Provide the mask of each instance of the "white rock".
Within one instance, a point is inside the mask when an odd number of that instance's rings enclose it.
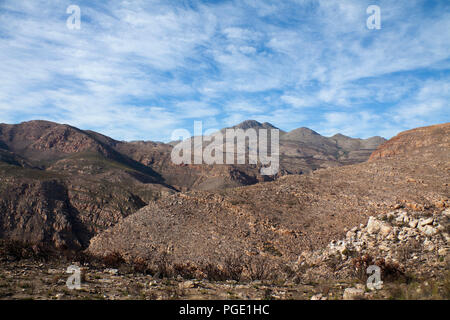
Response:
[[[423,244],[425,249],[429,251],[433,251],[435,247],[433,243],[427,239],[428,240],[425,240]]]
[[[118,269],[108,268],[109,269],[105,269],[104,272],[107,273],[111,274],[112,275],[117,275],[118,273]]]
[[[392,226],[389,226],[391,225],[385,223],[381,223],[380,228],[380,233],[382,236],[386,236],[390,234],[392,230]]]
[[[363,284],[357,284],[354,286],[358,289],[364,290],[366,286]]]
[[[410,220],[408,225],[409,225],[410,228],[416,228],[418,224],[419,221],[417,219],[413,219],[411,220]]]
[[[437,230],[431,226],[430,225],[426,225],[421,227],[419,225],[419,230],[424,234],[427,236],[432,236],[436,234],[437,234]]]
[[[419,221],[419,226],[423,226],[430,225],[433,223],[433,218],[432,217],[425,219],[421,218]]]
[[[449,243],[450,241],[450,235],[448,233],[444,233],[444,237],[445,237],[447,243]]]
[[[356,236],[355,232],[351,231],[348,231],[346,234],[346,238],[348,239],[352,239],[356,237]]]
[[[322,294],[318,293],[320,294],[313,295],[310,300],[322,300]]]
[[[191,288],[193,288],[195,285],[193,281],[189,280],[187,281],[185,281],[179,284],[179,287],[182,288],[186,289]]]
[[[392,230],[392,226],[373,217],[370,217],[367,224],[367,231],[368,233],[373,235],[378,233],[382,236],[387,236]]]
[[[367,232],[370,234],[375,234],[379,232],[380,228],[380,221],[379,221],[374,217],[370,216],[367,225]]]
[[[443,214],[447,216],[450,216],[450,208],[445,209],[442,213]]]
[[[47,272],[49,274],[55,274],[62,273],[62,271],[57,269],[48,269]]]
[[[355,300],[359,299],[364,296],[364,291],[363,289],[355,288],[346,288],[343,295],[343,299],[346,300]]]
[[[395,218],[395,222],[399,223],[403,223],[405,218],[405,217],[401,215]]]

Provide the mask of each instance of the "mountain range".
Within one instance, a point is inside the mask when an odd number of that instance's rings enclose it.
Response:
[[[261,176],[257,165],[175,165],[169,160],[173,145],[148,141],[125,142],[115,140],[96,132],[76,128],[72,126],[44,121],[30,121],[14,125],[0,124],[0,178],[2,182],[0,189],[0,237],[33,242],[40,242],[73,248],[86,248],[91,237],[112,226],[122,219],[155,200],[180,191],[199,190],[222,190],[226,188],[254,184],[261,181],[273,180],[278,177]],[[305,127],[287,133],[282,132],[280,146],[281,175],[310,172],[319,168],[338,166],[367,160],[370,154],[384,139],[377,137],[365,140],[355,139],[339,135],[328,139]],[[245,121],[235,128],[275,128],[267,123],[262,124],[255,121]]]
[[[0,124],[0,266],[10,278],[48,279],[38,285],[40,294],[48,294],[51,270],[43,271],[40,262],[32,259],[22,264],[23,257],[49,257],[45,248],[64,254],[51,263],[65,272],[66,264],[58,259],[65,256],[87,266],[90,284],[109,273],[113,284],[119,279],[131,285],[139,274],[144,277],[174,277],[198,299],[198,286],[204,288],[213,283],[200,280],[182,282],[184,278],[219,280],[274,280],[286,283],[276,290],[287,290],[298,283],[320,283],[332,286],[336,296],[390,297],[389,287],[400,288],[411,276],[435,282],[440,296],[448,295],[448,252],[450,216],[450,123],[407,130],[386,141],[382,138],[356,139],[337,134],[331,137],[324,137],[306,127],[287,132],[280,130],[280,172],[273,176],[261,176],[260,164],[219,165],[173,164],[170,153],[178,142],[166,143],[147,141],[118,141],[95,132],[46,121],[31,121],[15,125]],[[343,289],[341,281],[366,280],[365,269],[370,264],[378,265],[389,289],[365,294],[361,287]],[[273,125],[249,120],[231,128],[237,129],[276,129]],[[2,292],[20,290],[3,282]],[[245,286],[259,293],[256,281]],[[312,285],[308,290],[317,293],[323,286]],[[116,295],[117,284],[105,289]],[[126,269],[103,269],[118,266]]]
[[[175,264],[201,267],[205,265],[226,263],[224,259],[232,257],[259,257],[282,270],[283,266],[293,265],[304,251],[323,250],[331,241],[345,237],[347,231],[367,222],[368,218],[400,209],[423,214],[428,217],[441,217],[443,209],[450,206],[449,190],[450,147],[450,123],[403,132],[380,146],[372,154],[369,161],[351,165],[318,169],[309,174],[297,175],[285,175],[274,181],[214,191],[195,191],[175,194],[152,203],[92,239],[88,251],[100,255],[117,252],[130,261],[141,259],[152,261],[159,255],[168,253]],[[302,129],[296,132],[304,133],[313,142],[328,141],[308,130]],[[303,134],[294,135],[303,139]]]

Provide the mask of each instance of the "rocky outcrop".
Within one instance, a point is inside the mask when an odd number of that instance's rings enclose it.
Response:
[[[1,238],[32,243],[43,243],[52,244],[59,247],[81,248],[82,239],[84,230],[82,224],[80,223],[77,210],[71,206],[65,186],[60,181],[54,180],[49,180],[45,181],[24,181],[20,183],[3,182],[0,192],[0,234]]]
[[[430,126],[417,128],[400,133],[388,141],[379,146],[371,155],[369,161],[376,161],[379,159],[394,157],[398,158],[403,157],[413,156],[421,154],[427,154],[431,156],[435,153],[439,155],[443,154],[437,150],[442,148],[446,149],[450,143],[450,123],[446,123]]]
[[[219,193],[209,192],[192,192],[161,199],[122,221],[117,225],[93,238],[88,251],[101,255],[117,251],[131,259],[137,258],[150,259],[151,255],[168,250],[173,258],[180,261],[196,263],[200,258],[213,263],[221,263],[222,258],[233,254],[261,256],[270,260],[275,265],[280,262],[288,264],[296,260],[301,251],[324,248],[332,239],[338,239],[354,226],[368,221],[369,217],[400,207],[410,211],[431,214],[438,212],[449,205],[445,171],[442,167],[434,166],[432,161],[427,163],[426,174],[422,176],[420,184],[408,182],[404,177],[423,169],[423,158],[404,166],[402,161],[392,161],[379,164],[364,164],[319,170],[311,175],[282,177],[276,181],[226,190]],[[370,218],[368,234],[389,235],[394,227],[386,222]],[[425,225],[420,227],[429,234],[434,232]]]
[[[393,266],[403,274],[409,274],[419,277],[439,277],[444,275],[444,271],[450,263],[449,246],[450,208],[432,214],[424,212],[400,209],[382,214],[376,217],[370,217],[367,224],[354,227],[347,232],[344,239],[331,241],[325,249],[314,251],[305,251],[299,256],[298,263],[299,268],[304,268],[310,264],[316,267],[308,270],[308,276],[316,279],[321,278],[329,278],[342,279],[354,277],[356,272],[367,272],[364,267],[368,267],[369,262],[365,265],[360,262],[367,261],[382,267],[388,265]]]
[[[115,144],[114,140],[69,126],[45,121],[32,121],[16,125],[0,125],[0,238],[75,249],[85,248],[93,235],[113,225],[126,216],[133,213],[151,201],[165,194],[173,192],[153,170],[120,153],[113,148]]]
[[[79,249],[86,248],[92,236],[112,226],[125,217],[135,212],[157,197],[161,196],[158,189],[152,189],[153,185],[139,184],[131,180],[129,185],[114,185],[106,181],[98,181],[78,178],[68,179],[62,175],[58,177],[53,175],[41,176],[31,178],[35,172],[31,171],[29,177],[21,177],[6,175],[1,176],[2,184],[0,188],[0,238],[20,241],[35,244],[43,244],[62,248]]]

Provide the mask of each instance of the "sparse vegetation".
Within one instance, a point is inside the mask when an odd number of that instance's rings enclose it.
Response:
[[[410,280],[398,263],[386,262],[385,258],[375,258],[369,255],[364,255],[355,258],[351,261],[354,268],[354,273],[355,277],[364,283],[367,281],[368,275],[366,271],[369,266],[374,265],[380,267],[381,271],[381,277],[384,282],[388,282],[397,281],[401,280],[406,282]]]

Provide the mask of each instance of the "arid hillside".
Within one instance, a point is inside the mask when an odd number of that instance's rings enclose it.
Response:
[[[93,235],[113,225],[121,219],[161,196],[174,192],[173,188],[165,184],[160,176],[150,168],[120,153],[113,148],[116,141],[106,137],[69,126],[45,121],[32,121],[16,125],[0,125],[0,238],[54,245],[58,247],[79,248],[86,247]]]
[[[439,143],[429,144],[426,152],[416,152],[416,148],[404,148],[403,156],[377,159],[370,162],[334,168],[316,170],[312,174],[284,176],[275,181],[214,192],[194,192],[180,193],[155,201],[92,239],[89,251],[98,255],[118,253],[129,260],[142,259],[155,262],[162,254],[178,264],[200,266],[207,264],[224,265],[230,258],[268,260],[273,265],[295,265],[303,251],[325,248],[330,241],[345,237],[345,233],[352,228],[366,222],[371,215],[377,215],[400,209],[431,215],[440,215],[444,209],[450,205],[449,175],[450,165],[450,145],[448,141],[450,124],[443,124],[438,131],[433,127],[421,128],[400,134],[408,141],[412,139],[419,141],[431,138]],[[391,145],[390,140],[375,152],[380,153]]]
[[[90,238],[155,200],[180,191],[199,190],[219,190],[273,180],[279,176],[261,176],[259,165],[176,165],[171,162],[172,145],[148,141],[128,142],[118,141],[93,131],[86,131],[67,125],[44,121],[30,121],[14,125],[0,124],[0,238],[72,248],[84,248],[88,246]],[[335,147],[323,148],[316,145],[314,141],[295,136],[294,149],[302,147],[304,151],[289,155],[287,163],[296,167],[296,172],[309,171],[322,166],[332,166],[344,164],[346,160],[340,163],[335,156],[337,143],[329,142]],[[273,126],[252,121],[247,121],[235,127],[244,129],[253,128],[273,128]],[[358,143],[350,148],[364,152],[375,146],[358,145],[359,139],[347,138]],[[369,155],[351,161],[365,161]],[[321,154],[314,161],[315,154]],[[281,162],[285,161],[282,155]]]
[[[399,133],[399,134],[383,144],[371,155],[369,161],[376,161],[382,158],[408,158],[414,156],[431,157],[443,154],[448,153],[448,146],[450,142],[450,127],[448,123],[425,127],[417,128]],[[438,150],[442,148],[442,152]]]

